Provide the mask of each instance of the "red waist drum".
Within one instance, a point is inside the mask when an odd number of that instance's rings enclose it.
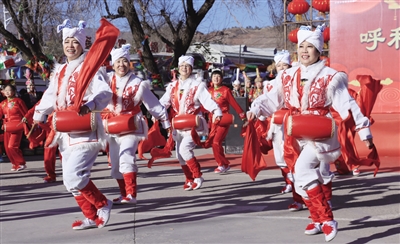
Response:
[[[172,125],[174,129],[181,130],[188,130],[193,128],[193,127],[197,128],[200,124],[201,123],[200,118],[200,116],[196,115],[189,114],[186,114],[182,115],[178,115],[172,119]]]
[[[14,133],[20,132],[24,130],[24,127],[22,122],[18,121],[7,121],[9,122],[4,122],[3,128],[5,132]]]
[[[272,123],[279,125],[282,125],[285,117],[289,110],[285,109],[283,109],[276,111],[273,115],[271,120],[271,124]]]
[[[96,113],[89,113],[83,116],[79,116],[79,114],[75,111],[63,110],[65,111],[60,111],[54,112],[52,120],[53,127],[55,131],[61,132],[72,133],[81,133],[93,131],[97,130],[96,121]]]
[[[224,114],[223,114],[221,119],[219,123],[220,126],[229,126],[234,123],[234,115],[232,114],[226,113]]]
[[[122,114],[105,120],[104,126],[105,128],[106,133],[111,134],[126,134],[134,132],[137,128],[136,124],[135,123],[135,115],[127,114]]]
[[[286,120],[287,135],[294,137],[298,139],[302,139],[321,140],[332,138],[335,132],[335,121],[331,118],[325,116],[311,115],[290,115]]]

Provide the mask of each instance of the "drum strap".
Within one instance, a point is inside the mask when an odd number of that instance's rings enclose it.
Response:
[[[181,96],[179,88],[179,81],[177,81],[176,84],[177,85],[173,88],[175,89],[174,92],[174,98],[173,102],[175,106],[174,106],[176,110],[176,113],[179,114],[179,101]]]

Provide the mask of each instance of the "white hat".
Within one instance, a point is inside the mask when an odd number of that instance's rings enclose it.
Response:
[[[62,29],[63,33],[63,42],[68,38],[74,38],[79,42],[83,49],[84,47],[85,49],[86,36],[85,29],[86,25],[86,21],[79,21],[78,26],[73,28],[69,19],[65,19],[67,20],[64,20],[63,24],[57,26],[57,33],[59,33]]]
[[[179,66],[183,64],[184,62],[190,65],[191,65],[192,69],[193,68],[194,62],[194,58],[191,56],[181,56],[178,60],[178,64]]]
[[[233,85],[240,85],[241,84],[239,80],[235,80],[233,83]]]
[[[111,59],[112,57],[111,63],[114,64],[117,59],[122,58],[122,57],[128,59],[126,60],[130,61],[130,52],[129,52],[131,45],[129,44],[125,44],[120,47],[122,48],[114,49],[111,52]]]
[[[290,54],[287,50],[284,50],[277,52],[274,57],[274,61],[276,65],[277,64],[280,62],[287,64],[291,65],[289,64],[291,63],[290,60]]]
[[[321,26],[316,26],[318,27],[314,30],[316,31],[311,31],[311,26],[301,26],[297,34],[298,40],[298,46],[305,41],[306,41],[314,45],[317,50],[321,53],[322,53],[324,41],[323,36],[323,32],[325,28],[325,24]]]

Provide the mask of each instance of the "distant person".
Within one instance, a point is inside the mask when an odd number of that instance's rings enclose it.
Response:
[[[26,162],[20,149],[20,145],[24,130],[24,128],[21,121],[28,110],[25,104],[21,99],[16,97],[17,90],[15,86],[9,84],[5,86],[5,88],[3,91],[6,98],[0,104],[0,117],[3,117],[4,143],[6,153],[12,164],[11,171],[20,171],[26,169]]]
[[[234,116],[228,113],[231,105],[242,120],[243,121],[247,120],[244,112],[240,106],[236,101],[233,96],[229,88],[221,84],[223,76],[221,70],[217,69],[211,73],[211,78],[213,85],[209,90],[212,98],[219,106],[222,112],[223,116]],[[214,171],[214,173],[221,174],[226,173],[230,168],[230,161],[226,158],[223,147],[223,143],[228,133],[231,124],[223,125],[219,124],[219,125],[212,124],[212,127],[216,125],[216,129],[215,135],[212,141],[212,148],[215,159],[217,163],[217,167]],[[212,122],[212,117],[208,119]]]
[[[33,77],[33,73],[30,69],[26,69],[25,78],[26,76],[27,80],[26,83],[25,81],[27,94],[24,94],[24,96],[27,96],[24,100],[27,104],[28,109],[32,108],[41,98],[43,94],[43,92],[37,92],[36,89]]]
[[[235,80],[232,84],[233,85],[232,92],[233,97],[237,98],[239,97],[243,97],[244,95],[244,90],[241,86],[241,82],[239,80]]]

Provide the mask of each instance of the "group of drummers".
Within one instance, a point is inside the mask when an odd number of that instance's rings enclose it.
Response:
[[[103,69],[99,69],[84,90],[78,90],[77,80],[84,62],[89,62],[83,49],[86,37],[84,21],[75,27],[67,20],[56,29],[62,31],[63,49],[68,62],[55,65],[49,85],[42,98],[29,112],[16,96],[12,86],[7,86],[4,91],[7,99],[0,104],[4,121],[6,150],[15,171],[23,170],[26,166],[21,153],[15,144],[24,132],[33,144],[45,140],[45,149],[49,153],[45,157],[54,159],[57,146],[62,158],[63,183],[68,191],[72,193],[85,218],[72,224],[72,229],[102,228],[107,224],[112,204],[137,204],[137,174],[136,153],[139,142],[147,138],[148,126],[139,106],[144,105],[150,114],[168,131],[169,143],[174,143],[176,154],[185,177],[183,189],[187,191],[201,188],[204,182],[200,164],[193,153],[196,146],[212,147],[217,166],[213,172],[221,174],[230,171],[230,163],[225,157],[222,144],[233,121],[233,115],[228,113],[231,105],[243,121],[243,126],[253,126],[252,121],[260,121],[259,129],[261,137],[271,142],[276,162],[281,169],[286,184],[281,193],[292,192],[294,203],[288,208],[293,211],[308,208],[312,222],[305,228],[305,234],[312,235],[324,232],[326,242],[331,240],[337,235],[338,223],[334,220],[331,205],[333,175],[328,166],[342,154],[337,127],[331,111],[334,109],[343,122],[352,118],[360,138],[369,147],[373,146],[369,119],[362,114],[358,105],[348,92],[346,75],[328,67],[320,58],[323,47],[323,26],[313,30],[303,26],[298,33],[298,62],[293,64],[287,51],[278,52],[274,59],[277,72],[276,78],[263,83],[263,94],[254,99],[246,114],[238,105],[229,88],[221,85],[223,76],[221,70],[213,70],[211,77],[212,84],[210,88],[193,74],[194,57],[182,55],[178,61],[178,77],[168,84],[165,94],[159,99],[152,93],[150,82],[137,77],[130,68],[130,44],[111,50],[113,72],[107,74]],[[108,145],[112,177],[116,180],[120,190],[120,196],[112,200],[107,199],[90,179],[90,172],[98,153]],[[76,95],[82,97],[81,104],[74,104]],[[25,131],[16,128],[13,132],[11,123],[16,127],[24,126]],[[48,175],[47,180],[55,180],[55,175]],[[203,136],[208,136],[206,142],[199,139]],[[267,127],[265,121],[270,121]]]

